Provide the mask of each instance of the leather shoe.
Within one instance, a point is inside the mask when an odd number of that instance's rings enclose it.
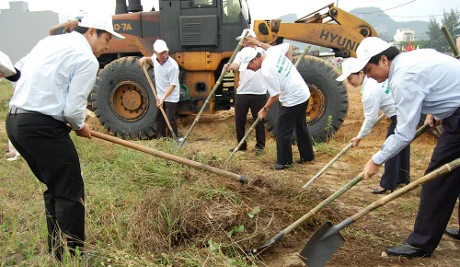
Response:
[[[460,230],[449,227],[448,226],[445,230],[445,233],[449,236],[455,239],[460,240]]]
[[[389,192],[391,193],[394,191],[392,190],[385,189],[381,190],[378,188],[374,188],[372,192],[374,194],[383,194],[387,192],[387,191],[391,191]]]
[[[289,164],[286,165],[276,164],[274,167],[275,170],[281,170],[286,169],[291,167],[291,165]]]
[[[308,160],[301,158],[300,159],[296,161],[296,163],[301,164],[305,163],[306,162],[310,162],[315,160],[315,158],[310,159],[312,160]]]
[[[386,251],[387,254],[393,256],[400,256],[408,258],[420,257],[421,258],[427,257],[431,257],[431,253],[427,252],[424,251],[419,248],[413,247],[406,242],[401,245],[396,247],[388,248]]]

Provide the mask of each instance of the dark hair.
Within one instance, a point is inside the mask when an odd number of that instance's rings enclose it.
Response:
[[[82,34],[86,33],[87,32],[89,28],[85,27],[77,26],[75,26],[73,30],[74,31],[78,32]],[[107,31],[99,29],[96,29],[96,32],[98,37],[104,33],[107,32]]]
[[[368,63],[372,63],[376,65],[379,63],[381,56],[385,55],[386,56],[388,60],[393,60],[396,56],[400,54],[400,53],[399,49],[393,46],[390,47],[382,52],[372,57],[371,58]]]

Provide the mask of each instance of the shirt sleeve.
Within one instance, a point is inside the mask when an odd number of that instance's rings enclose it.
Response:
[[[92,60],[86,60],[81,62],[76,68],[71,78],[65,106],[64,105],[63,116],[70,125],[73,130],[79,130],[84,126],[85,114],[87,103],[87,98],[94,85],[99,65],[96,59]]]
[[[397,125],[394,134],[390,135],[385,141],[380,151],[375,154],[372,158],[375,163],[380,165],[395,155],[410,143],[413,138],[414,138],[417,126],[421,116],[421,111],[423,100],[425,96],[422,88],[416,88],[418,87],[417,83],[411,82],[407,79],[402,79],[396,86],[390,85],[396,89],[392,91],[395,102],[397,120]]]
[[[290,44],[288,43],[283,43],[278,45],[272,46],[268,49],[279,51],[278,52],[282,54],[283,54],[283,55],[287,53],[290,47]]]
[[[377,119],[381,101],[381,95],[379,92],[381,85],[379,84],[372,84],[371,88],[366,88],[362,91],[366,91],[366,97],[363,102],[363,107],[364,115],[365,119],[361,128],[357,136],[360,139],[362,139],[370,133]]]

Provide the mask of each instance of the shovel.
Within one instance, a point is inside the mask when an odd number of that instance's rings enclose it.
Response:
[[[260,119],[258,116],[257,118],[254,122],[250,127],[243,138],[241,140],[238,144],[233,150],[229,157],[227,159],[225,163],[228,163],[236,152],[240,150],[239,149],[247,138],[252,131],[256,126],[259,123]]]
[[[402,195],[415,189],[419,186],[459,167],[460,167],[460,158],[458,158],[440,167],[426,175],[388,195],[379,199],[355,214],[334,226],[331,222],[327,222],[321,226],[318,230],[313,233],[300,253],[300,256],[308,267],[324,266],[326,263],[332,256],[344,243],[344,238],[340,235],[340,231],[372,211],[401,196]]]
[[[362,172],[357,176],[350,181],[345,185],[330,196],[296,221],[296,222],[287,227],[260,247],[251,251],[251,253],[258,253],[272,245],[281,239],[287,234],[300,225],[312,217],[323,208],[339,197],[363,179],[364,173]],[[418,129],[412,141],[421,135],[429,127],[428,123]],[[380,119],[384,118],[381,115],[379,118]]]
[[[304,222],[311,218],[318,212],[351,188],[363,179],[364,173],[362,172],[357,176],[350,181],[345,185],[315,207],[292,224],[281,231],[279,233],[257,249],[253,249],[251,252],[255,254],[258,253],[274,244],[276,242],[282,239],[282,238]]]
[[[105,134],[101,133],[91,130],[91,135],[100,139],[107,141],[127,147],[132,148],[145,153],[155,156],[159,157],[192,167],[203,170],[235,180],[243,184],[247,183],[247,177],[243,175],[239,175],[222,169],[217,168],[188,159],[176,156],[157,150],[131,142],[124,140]]]
[[[304,189],[308,187],[310,185],[324,173],[328,168],[344,154],[350,149],[353,147],[353,143],[351,142],[345,147],[332,159],[314,176],[303,186]],[[384,119],[385,115],[385,114],[382,113],[377,119],[373,126],[373,127],[379,123],[380,121]]]

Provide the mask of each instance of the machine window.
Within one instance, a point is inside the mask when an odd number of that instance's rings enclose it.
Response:
[[[240,15],[242,12],[241,6],[239,0],[226,0],[228,1],[223,1],[223,7],[222,5],[223,10],[222,14],[223,14],[222,18],[222,22],[225,23],[235,23],[240,21]]]
[[[198,7],[210,7],[215,6],[215,0],[192,0],[193,6]]]

